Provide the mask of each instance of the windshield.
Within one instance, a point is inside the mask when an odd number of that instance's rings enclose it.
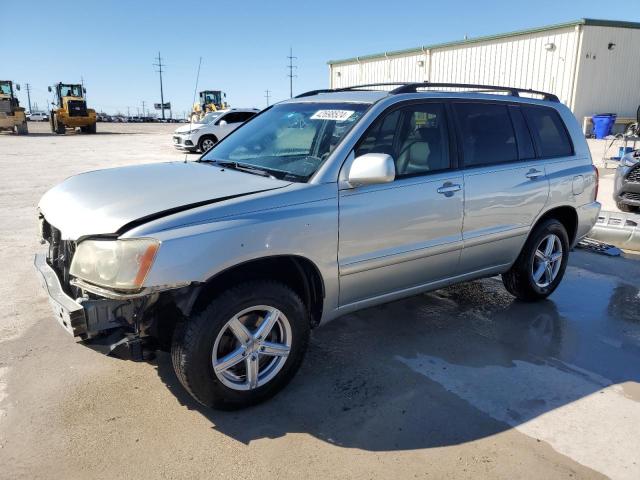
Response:
[[[6,82],[8,83],[0,83],[0,94],[9,95],[11,95],[11,87],[10,83]]]
[[[81,85],[67,85],[63,84],[61,85],[60,86],[60,94],[62,97],[69,96],[82,97],[82,89]]]
[[[196,122],[194,123],[203,124],[209,124],[213,122],[226,112],[211,112],[206,114],[203,118]]]
[[[305,181],[312,176],[349,130],[365,112],[370,105],[355,103],[302,103],[302,102],[276,105],[237,130],[203,157],[201,160],[231,162],[260,168],[282,178],[288,175]]]
[[[216,104],[220,104],[221,102],[221,92],[208,92],[204,93],[204,102],[205,104],[209,104],[213,103]]]

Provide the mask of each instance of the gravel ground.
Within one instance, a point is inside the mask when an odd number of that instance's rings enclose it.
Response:
[[[298,376],[280,395],[263,405],[235,413],[209,411],[196,405],[178,384],[166,353],[147,363],[134,363],[103,356],[72,340],[53,319],[31,266],[33,253],[41,247],[36,238],[35,205],[46,189],[70,175],[91,169],[138,163],[184,159],[169,143],[174,125],[98,124],[99,135],[50,136],[47,124],[32,124],[29,138],[0,134],[0,259],[3,269],[0,286],[0,478],[124,478],[456,478],[640,478],[640,262],[627,258],[610,258],[582,251],[573,252],[564,282],[548,301],[532,304],[514,302],[497,279],[482,280],[403,300],[343,317],[313,332],[309,353]]]

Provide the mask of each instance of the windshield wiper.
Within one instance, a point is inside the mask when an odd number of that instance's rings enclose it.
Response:
[[[276,178],[268,171],[252,165],[248,164],[239,163],[234,161],[212,160],[203,160],[206,161],[216,163],[222,167],[227,168],[231,168],[237,170],[259,175],[272,178]]]

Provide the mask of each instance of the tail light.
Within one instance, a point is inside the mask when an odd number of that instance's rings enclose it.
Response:
[[[595,175],[595,184],[593,201],[596,201],[597,199],[599,188],[599,172],[596,166],[594,165],[593,167]]]

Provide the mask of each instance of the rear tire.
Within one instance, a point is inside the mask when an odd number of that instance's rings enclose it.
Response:
[[[195,400],[206,406],[225,410],[241,408],[261,402],[274,395],[291,380],[299,368],[307,348],[310,329],[309,313],[299,296],[286,285],[272,281],[251,281],[231,288],[218,295],[203,309],[184,322],[177,325],[174,333],[171,352],[173,365],[178,379]],[[270,311],[276,312],[272,318],[274,323],[265,336],[260,333],[260,327],[265,325]],[[221,363],[229,363],[229,358],[235,358],[235,362],[227,367]],[[247,340],[240,342],[241,334],[237,335],[238,328]],[[267,348],[279,353],[264,353]],[[266,312],[262,317],[260,311]]]
[[[534,228],[526,242],[518,258],[509,271],[501,276],[505,287],[511,294],[524,301],[534,301],[541,300],[547,297],[557,288],[563,277],[568,260],[569,252],[569,239],[565,228],[561,222],[553,218],[540,223]],[[547,248],[550,244],[551,248]]]
[[[616,202],[617,208],[621,211],[627,213],[635,213],[639,211],[640,209],[639,207],[625,204],[625,203],[620,202]]]
[[[21,124],[16,126],[16,133],[19,135],[27,135],[28,133],[28,126],[26,120]]]
[[[62,135],[66,133],[66,129],[64,125],[59,120],[57,116],[53,117],[54,133],[59,134],[57,135]]]

